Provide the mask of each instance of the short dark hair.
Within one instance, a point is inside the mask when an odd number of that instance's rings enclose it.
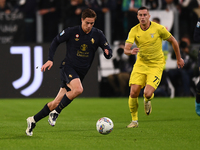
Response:
[[[144,10],[145,8],[148,12],[150,10],[146,7],[143,6],[139,8],[137,12],[137,14],[139,10]]]
[[[97,16],[96,15],[95,11],[91,9],[87,8],[88,9],[83,10],[81,18],[83,18],[83,20],[86,18],[95,18],[95,20]]]

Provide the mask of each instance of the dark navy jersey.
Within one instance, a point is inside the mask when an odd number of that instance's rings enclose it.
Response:
[[[76,27],[71,27],[67,28],[61,32],[61,33],[56,36],[51,44],[49,51],[49,55],[48,60],[54,61],[53,60],[53,59],[55,52],[57,48],[60,43],[66,42],[67,51],[66,52],[66,56],[64,60],[65,64],[80,69],[84,69],[88,70],[89,69],[91,65],[98,47],[102,47],[102,50],[107,49],[109,50],[109,55],[106,55],[104,51],[104,56],[108,59],[112,57],[112,50],[109,45],[102,31],[98,29],[93,27],[90,33],[86,34],[82,29],[81,26],[74,26]]]
[[[194,32],[194,41],[199,42],[200,42],[200,17],[196,25]]]

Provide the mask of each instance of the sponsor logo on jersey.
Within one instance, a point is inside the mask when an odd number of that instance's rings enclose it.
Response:
[[[82,44],[81,47],[80,47],[82,51],[86,51],[86,50],[88,46],[86,44]]]

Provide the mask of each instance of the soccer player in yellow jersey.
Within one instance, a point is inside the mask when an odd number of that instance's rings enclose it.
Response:
[[[167,31],[165,27],[149,20],[150,18],[149,10],[145,7],[139,7],[137,15],[139,23],[130,30],[128,37],[125,44],[124,53],[127,55],[137,55],[137,59],[132,71],[129,82],[130,89],[129,102],[129,108],[131,113],[132,121],[126,128],[131,128],[138,127],[138,97],[141,90],[145,85],[144,92],[144,107],[146,115],[150,114],[152,110],[151,101],[154,96],[154,92],[160,83],[163,70],[163,66],[165,65],[165,59],[162,50],[162,40],[166,40],[171,43],[176,55],[177,62],[178,68],[182,68],[184,65],[184,61],[181,57],[178,43],[176,39]],[[134,41],[138,47],[132,48]]]

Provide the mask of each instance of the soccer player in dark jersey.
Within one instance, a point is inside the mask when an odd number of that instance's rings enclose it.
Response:
[[[93,61],[96,52],[99,46],[104,52],[105,58],[110,59],[112,56],[112,50],[109,45],[102,31],[94,27],[93,27],[96,18],[96,14],[93,10],[89,9],[85,9],[82,13],[81,19],[82,23],[80,26],[70,27],[64,30],[54,38],[52,42],[49,50],[48,61],[41,67],[41,71],[45,71],[46,69],[50,70],[53,65],[53,59],[55,52],[57,48],[60,43],[66,42],[67,47],[66,56],[62,62],[60,67],[61,81],[61,86],[59,91],[57,95],[54,100],[46,104],[43,109],[33,116],[27,118],[27,125],[26,134],[31,137],[33,133],[32,131],[35,127],[37,122],[43,118],[49,115],[48,121],[51,126],[55,125],[57,117],[61,113],[62,109],[69,105],[73,99],[80,95],[83,91],[82,82],[90,67]]]
[[[197,115],[199,115],[200,117],[200,81],[199,81],[196,87],[196,95],[195,108]],[[194,32],[194,39],[196,42],[200,42],[200,18],[199,18],[196,25]],[[199,73],[200,76],[200,49],[199,47],[198,58]]]

